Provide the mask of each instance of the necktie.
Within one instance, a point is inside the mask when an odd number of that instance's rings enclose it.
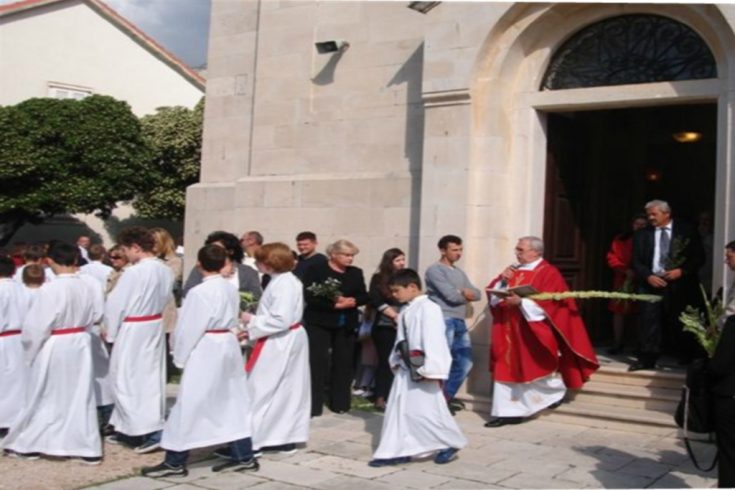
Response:
[[[670,242],[669,229],[666,227],[660,229],[659,242],[659,263],[662,269],[666,270],[668,267],[668,262],[670,247]]]

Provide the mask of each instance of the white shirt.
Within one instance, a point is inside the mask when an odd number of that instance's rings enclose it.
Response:
[[[654,250],[652,268],[652,272],[657,275],[665,272],[663,267],[661,267],[660,260],[660,240],[661,234],[663,230],[667,230],[669,237],[669,245],[671,248],[672,241],[673,219],[667,225],[660,227],[656,228],[654,236]]]

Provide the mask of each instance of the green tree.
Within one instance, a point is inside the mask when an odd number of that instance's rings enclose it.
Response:
[[[94,95],[81,100],[30,99],[13,106],[0,107],[0,245],[4,245],[24,222],[41,220],[52,215],[64,213],[95,213],[107,218],[118,202],[132,199],[146,183],[146,172],[150,164],[150,152],[142,135],[140,122],[126,103],[107,96]]]
[[[133,204],[138,216],[144,218],[180,220],[184,217],[186,190],[188,186],[198,182],[200,165],[204,103],[204,98],[191,110],[180,106],[159,108],[155,114],[143,117],[141,121],[144,137],[152,151],[152,161],[148,174],[148,183]]]

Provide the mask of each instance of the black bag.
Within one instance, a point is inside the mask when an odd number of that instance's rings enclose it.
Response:
[[[710,378],[707,368],[707,359],[694,359],[687,369],[685,385],[682,389],[682,396],[675,413],[675,421],[678,426],[688,431],[699,433],[708,433],[714,431],[713,401]]]
[[[403,329],[404,339],[397,344],[396,349],[405,365],[408,367],[412,381],[418,382],[424,379],[422,375],[417,370],[424,365],[425,359],[424,352],[417,350],[409,350],[407,332],[404,324]]]
[[[711,379],[707,367],[708,359],[695,359],[687,369],[685,385],[682,389],[682,395],[674,416],[676,424],[684,430],[684,439],[687,451],[694,465],[702,471],[711,471],[717,463],[718,454],[716,454],[710,468],[701,468],[692,450],[688,436],[689,431],[697,433],[712,433],[714,429],[714,401],[711,389]]]

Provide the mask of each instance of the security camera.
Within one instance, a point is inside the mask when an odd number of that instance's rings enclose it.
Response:
[[[329,40],[331,41],[316,42],[315,46],[319,54],[322,54],[338,52],[342,52],[346,51],[349,47],[349,43],[343,40]]]

